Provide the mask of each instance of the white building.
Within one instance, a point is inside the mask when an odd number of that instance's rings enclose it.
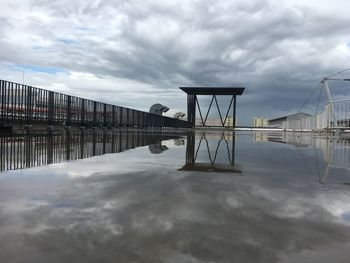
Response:
[[[219,119],[221,118],[215,118],[207,119],[206,122],[206,126],[217,126],[221,127],[223,126],[222,123],[225,123],[224,127],[233,127],[234,116],[228,116],[225,122],[225,118]],[[196,126],[203,126],[201,119],[196,119]],[[236,127],[237,125],[237,118],[236,120]]]
[[[268,122],[268,127],[284,129],[285,130],[296,130],[301,129],[307,125],[304,122],[312,117],[310,114],[304,113],[297,113],[291,115],[280,117],[279,118],[271,119]]]
[[[268,119],[265,117],[254,117],[253,120],[253,127],[267,127],[268,125]]]

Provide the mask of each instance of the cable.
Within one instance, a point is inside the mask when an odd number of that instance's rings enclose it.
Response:
[[[326,79],[339,74],[350,70],[350,68],[347,68],[341,71],[337,72],[325,77],[325,79]]]
[[[300,113],[301,111],[312,97],[318,88],[320,87],[321,83],[318,83],[317,85],[313,90],[310,95],[306,100],[303,105],[302,105],[298,111]]]
[[[321,96],[323,92],[323,90],[321,87],[319,96],[316,109],[315,114],[316,115],[317,115],[319,106],[321,100]]]

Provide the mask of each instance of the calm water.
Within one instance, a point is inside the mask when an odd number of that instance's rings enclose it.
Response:
[[[345,139],[330,139],[305,135],[254,133],[206,133],[189,134],[136,132],[86,133],[73,132],[69,134],[45,136],[37,135],[0,138],[0,262],[221,262],[350,262],[350,142]]]

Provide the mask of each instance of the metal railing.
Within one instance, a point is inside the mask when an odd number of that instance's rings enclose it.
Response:
[[[187,127],[187,121],[172,118],[153,114],[124,107],[104,103],[68,95],[43,89],[11,82],[0,80],[0,124],[9,124],[17,122],[29,125],[39,123],[45,123],[48,125],[64,125],[68,126],[73,125],[89,127],[176,127],[183,128]]]
[[[292,119],[287,118],[286,125],[286,130],[293,131],[318,131],[334,129],[350,129],[350,99],[343,99],[345,100],[334,101],[327,103],[322,111],[314,115],[304,116],[298,118]]]

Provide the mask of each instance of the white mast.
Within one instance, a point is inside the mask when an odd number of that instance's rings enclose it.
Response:
[[[335,120],[334,116],[334,112],[333,103],[331,95],[327,81],[327,78],[323,78],[321,82],[326,92],[327,97],[328,101],[327,106],[326,104],[327,114],[327,128],[331,128],[331,119],[333,122],[333,126],[335,125],[334,120]]]

